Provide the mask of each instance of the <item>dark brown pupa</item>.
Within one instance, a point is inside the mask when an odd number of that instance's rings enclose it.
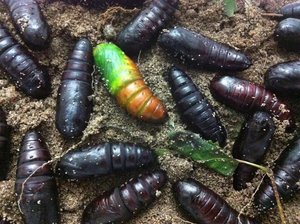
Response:
[[[233,146],[233,157],[239,159],[247,161],[256,164],[260,164],[263,162],[264,158],[270,147],[271,143],[275,130],[275,125],[272,118],[268,113],[259,111],[253,114],[243,125],[238,137]],[[239,163],[239,164],[234,173],[233,180],[233,186],[235,190],[241,190],[247,187],[246,183],[251,182],[256,172],[257,168],[245,164]]]
[[[283,6],[279,11],[280,14],[283,15],[283,18],[296,18],[300,19],[300,1],[295,2],[291,3],[290,3]]]
[[[122,173],[130,171],[135,170],[142,167],[146,167],[153,164],[156,160],[154,152],[147,148],[142,147],[134,144],[128,143],[104,143],[102,144],[96,145],[71,151],[61,157],[61,158],[57,165],[57,172],[58,176],[67,179],[81,179],[93,177],[98,177],[114,173]]]
[[[24,137],[21,145],[19,158],[17,166],[17,170],[15,188],[16,196],[21,210],[23,214],[22,215],[25,224],[56,224],[60,223],[59,218],[59,212],[57,195],[58,195],[56,183],[52,170],[51,164],[46,164],[51,158],[50,154],[40,134],[35,131],[28,131]],[[32,175],[35,170],[36,172]]]
[[[279,46],[291,51],[300,52],[300,19],[290,18],[288,18],[283,20],[276,26],[274,34],[276,42],[277,40],[279,45]]]
[[[293,96],[299,96],[300,94],[300,60],[296,60],[294,61],[284,62],[271,66],[267,71],[264,78],[264,83],[267,89],[273,91],[273,92],[281,95],[285,95],[290,97]]]
[[[177,181],[173,186],[173,191],[176,199],[179,205],[195,222],[203,224],[258,224],[259,222],[254,219],[241,214],[228,205],[228,203],[224,200],[217,194],[202,184],[192,179]]]
[[[198,67],[203,67],[214,70],[227,71],[240,71],[249,68],[252,64],[245,54],[242,53],[225,44],[219,43],[211,39],[200,34],[186,29],[181,27],[175,27],[161,33],[158,39],[158,44],[164,49],[172,55],[182,60],[188,64]]]
[[[231,107],[236,110],[246,113],[252,113],[259,110],[263,111],[268,112],[281,121],[285,122],[289,130],[292,130],[294,127],[294,121],[290,109],[288,109],[287,105],[277,98],[276,95],[267,90],[263,87],[255,84],[251,82],[234,77],[226,76],[216,76],[211,82],[210,86],[210,90],[214,98],[223,103]]]
[[[39,50],[47,48],[49,46],[50,38],[50,30],[48,25],[44,17],[36,0],[2,0],[5,4],[10,12],[11,17],[16,28],[19,33],[24,41],[30,48]]]
[[[73,51],[70,56],[65,70],[62,75],[62,78],[58,93],[56,109],[56,126],[60,133],[66,138],[80,137],[87,126],[92,110],[93,105],[91,97],[93,93],[92,86],[93,59],[92,52],[92,46],[89,40],[85,38],[81,38],[76,44]]]
[[[176,67],[172,67],[168,72],[168,80],[171,87],[171,92],[176,103],[182,118],[192,129],[206,139],[213,140],[211,141],[218,142],[222,147],[226,143],[226,139],[227,135],[224,127],[221,123],[214,109],[204,96],[186,73]]]
[[[10,133],[9,127],[6,122],[6,119],[5,114],[1,107],[0,108],[0,180],[4,180],[6,178],[8,169],[9,161],[9,131]]]
[[[176,10],[178,6],[178,0],[153,0],[149,6],[143,10],[132,20],[125,27],[118,36],[117,41],[117,45],[125,52],[130,55],[137,55],[140,51],[145,49],[149,47],[151,43],[157,36],[159,32],[166,24],[172,17]]]
[[[19,89],[26,95],[39,99],[47,97],[51,91],[51,85],[49,76],[46,70],[39,65],[33,58],[29,53],[29,52],[16,42],[16,40],[10,35],[5,27],[0,23],[0,65],[8,74],[10,78],[18,89]]]
[[[166,172],[159,170],[151,173],[145,173],[140,175],[136,178],[131,179],[127,182],[119,187],[114,188],[109,191],[105,192],[100,196],[93,200],[85,209],[83,215],[81,224],[93,224],[120,223],[125,222],[130,219],[137,213],[144,209],[152,203],[156,197],[159,190],[166,184],[167,179]]]
[[[275,162],[275,167],[273,170],[275,181],[279,194],[282,199],[287,200],[293,197],[298,190],[297,182],[299,182],[300,178],[300,139],[297,139],[295,142],[286,148]],[[265,211],[275,206],[276,201],[272,187],[269,178],[265,177],[264,180],[256,194],[255,193],[254,201],[259,211]]]

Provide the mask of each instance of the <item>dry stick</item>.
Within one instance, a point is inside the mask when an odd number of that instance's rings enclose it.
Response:
[[[273,17],[279,17],[277,18],[283,17],[283,15],[278,13],[261,13],[262,16]]]
[[[178,216],[175,216],[174,219],[176,220],[177,219],[182,222],[188,224],[196,224],[196,223],[188,221],[183,219]]]
[[[141,57],[142,50],[140,50],[138,55],[137,62],[138,67],[140,64],[140,55]]]
[[[269,169],[270,173],[267,173],[267,174],[271,181],[271,183],[274,193],[277,205],[277,206],[281,220],[282,224],[287,224],[285,217],[284,211],[280,198],[277,188],[276,183],[274,179],[274,176],[272,170]]]
[[[259,184],[256,188],[253,194],[252,194],[250,199],[248,203],[244,206],[243,206],[238,215],[238,219],[241,224],[240,216],[244,213],[243,212],[244,210],[251,205],[255,195],[258,191],[260,186],[263,182],[263,178],[262,178]]]
[[[285,217],[284,211],[283,208],[278,191],[275,181],[273,171],[269,168],[264,167],[260,165],[252,163],[247,161],[236,159],[238,162],[252,166],[257,168],[265,172],[268,177],[269,177],[271,181],[272,189],[273,189],[276,201],[279,214],[281,221],[282,224],[286,224],[287,223]]]
[[[97,69],[95,65],[93,65],[93,70],[91,74],[92,80],[92,88],[94,92],[93,92],[92,96],[97,92],[98,88],[98,83],[99,83],[97,78],[95,76]],[[90,100],[92,100],[91,98]]]
[[[21,186],[22,186],[21,189],[21,193],[19,197],[17,202],[18,208],[22,215],[23,214],[24,214],[21,208],[21,205],[20,205],[22,198],[24,190],[25,185],[27,182],[39,169],[44,168],[45,165],[46,167],[46,165],[51,163],[52,162],[54,161],[52,160],[50,160],[48,161],[42,165],[40,166],[31,173],[24,181]]]

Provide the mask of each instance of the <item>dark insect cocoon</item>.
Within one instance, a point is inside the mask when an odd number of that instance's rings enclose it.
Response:
[[[36,0],[3,0],[10,12],[14,25],[24,41],[30,48],[39,50],[49,47],[50,32],[49,27],[44,17]]]
[[[60,160],[57,166],[57,175],[65,179],[81,179],[91,177],[97,177],[102,176],[113,173],[118,173],[130,171],[135,170],[142,167],[146,167],[152,164],[156,161],[155,154],[150,149],[141,147],[137,145],[129,143],[105,143],[80,149],[71,151],[64,155]]]
[[[9,127],[6,122],[6,119],[5,114],[1,107],[0,108],[0,180],[4,180],[6,177],[8,169],[9,161],[9,131],[10,133]]]
[[[100,196],[93,200],[85,209],[83,215],[81,224],[96,224],[117,223],[121,223],[127,221],[132,218],[135,214],[146,208],[149,204],[153,202],[157,195],[159,190],[164,186],[167,180],[166,172],[160,170],[149,173],[145,173],[140,175],[136,178],[130,180],[124,184],[109,191],[105,192]]]
[[[50,164],[46,164],[51,158],[49,151],[40,134],[35,131],[30,131],[26,133],[21,144],[20,153],[17,167],[17,171],[15,187],[15,191],[25,224],[59,224],[59,212],[57,195],[58,195],[55,178],[54,178],[52,169]]]
[[[145,0],[62,0],[65,2],[71,4],[79,4],[85,7],[99,9],[105,9],[112,6],[118,6],[131,9],[137,7],[142,7],[143,4]],[[51,0],[53,1],[55,0]]]
[[[33,58],[24,48],[17,43],[7,31],[1,23],[0,25],[0,66],[6,71],[13,82],[14,82],[15,86],[27,95],[39,99],[47,97],[50,93],[51,89],[50,79],[48,74]]]
[[[126,27],[122,30],[117,39],[117,45],[126,53],[130,55],[136,55],[142,50],[146,49],[157,36],[159,32],[166,24],[171,18],[175,12],[178,5],[178,0],[153,0],[151,4],[146,8],[139,13],[133,20],[128,23]]]
[[[271,143],[275,130],[275,125],[271,117],[268,113],[264,112],[256,112],[249,120],[245,122],[236,141],[235,142],[233,148],[233,157],[239,159],[247,161],[256,164],[261,164],[264,158],[270,147]],[[240,163],[235,171],[233,178],[233,185],[235,190],[241,190],[247,187],[246,183],[251,182],[254,176],[257,169],[255,167]]]
[[[299,1],[285,5],[280,9],[279,13],[284,16],[282,17],[284,18],[299,18],[300,20],[300,2]]]
[[[275,40],[278,41],[279,45],[280,46],[287,49],[287,50],[299,52],[300,50],[300,19],[290,18],[288,18],[283,20],[276,26],[274,36],[275,36]]]
[[[239,111],[246,113],[252,113],[259,110],[263,111],[268,112],[281,121],[285,122],[288,128],[288,130],[292,130],[294,127],[294,122],[291,111],[287,107],[284,103],[277,98],[274,94],[267,90],[263,87],[255,84],[251,82],[234,77],[226,76],[217,76],[211,81],[210,88],[211,92],[214,98],[223,103]]]
[[[221,123],[214,109],[190,78],[186,73],[176,67],[172,67],[168,72],[168,80],[171,87],[171,91],[174,99],[176,103],[182,118],[192,129],[206,139],[211,140],[218,143],[222,146],[224,146],[226,139],[226,131],[224,127]]]
[[[251,63],[247,56],[241,52],[235,50],[231,47],[225,44],[219,43],[200,34],[191,31],[181,27],[175,27],[160,34],[158,41],[159,45],[164,49],[175,57],[177,57],[191,65],[195,65],[198,67],[205,67],[209,69],[217,70],[238,71],[244,70],[250,67]]]
[[[300,138],[293,143],[293,144],[289,146],[282,152],[280,156],[275,162],[276,166],[273,170],[275,181],[279,194],[282,199],[287,200],[294,196],[294,194],[298,191],[298,187],[297,183],[300,179]],[[270,181],[266,176],[264,180],[255,196],[254,201],[257,206],[259,211],[264,211],[269,209],[275,206],[276,201]]]
[[[228,205],[228,203],[217,194],[205,186],[198,182],[192,179],[188,179],[186,180],[178,181],[173,185],[173,189],[175,197],[179,205],[195,222],[203,224],[255,224],[260,223],[251,218],[241,214]]]
[[[264,79],[264,83],[267,89],[281,95],[292,96],[299,96],[300,94],[300,60],[295,60],[297,61],[293,61],[281,63],[274,65],[268,69],[265,75]]]
[[[60,133],[66,138],[72,138],[80,136],[87,126],[92,110],[93,104],[91,98],[93,93],[92,86],[92,76],[93,66],[92,45],[88,39],[82,38],[76,44],[72,53],[69,58],[66,69],[63,73],[61,83],[58,92],[56,111],[56,126]]]

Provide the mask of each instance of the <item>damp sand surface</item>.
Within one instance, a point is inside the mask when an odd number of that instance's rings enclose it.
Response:
[[[93,101],[95,106],[90,121],[83,138],[70,141],[64,140],[55,128],[55,111],[57,92],[61,76],[69,54],[77,39],[86,35],[94,45],[106,41],[113,41],[117,34],[132,17],[137,13],[139,9],[127,10],[117,7],[102,11],[66,4],[60,1],[56,1],[52,3],[41,3],[41,7],[52,30],[52,40],[50,48],[41,52],[32,52],[39,62],[47,67],[52,81],[52,95],[44,100],[34,100],[19,93],[7,78],[4,72],[0,70],[0,104],[7,114],[7,120],[12,129],[12,145],[11,150],[12,156],[9,174],[7,180],[0,182],[0,214],[15,223],[23,223],[18,209],[14,193],[14,186],[17,160],[21,140],[28,129],[37,128],[45,138],[53,158],[57,158],[72,147],[111,141],[133,142],[150,146],[153,150],[168,147],[167,134],[172,126],[179,130],[187,128],[181,121],[170,93],[164,74],[169,66],[178,62],[167,55],[155,44],[148,50],[141,53],[137,61],[139,67],[147,83],[158,97],[164,102],[169,113],[169,121],[162,125],[145,124],[130,117],[121,109],[117,105],[115,101],[108,93],[96,72],[94,74],[95,79]],[[299,58],[297,55],[278,48],[272,36],[277,21],[260,15],[265,11],[255,6],[247,6],[230,19],[223,14],[222,5],[216,1],[194,0],[182,0],[179,9],[171,23],[180,26],[199,32],[213,39],[230,45],[244,52],[251,58],[254,66],[236,76],[262,84],[264,72],[273,64]],[[248,188],[240,192],[235,191],[232,186],[232,178],[225,178],[197,164],[173,154],[169,154],[159,159],[162,168],[166,170],[170,180],[160,196],[149,208],[135,217],[130,223],[189,223],[184,215],[178,210],[171,191],[171,184],[181,178],[192,177],[208,186],[222,196],[232,207],[249,215],[256,215],[251,203],[252,195],[256,188],[260,183],[263,175],[260,171]],[[95,197],[113,186],[117,186],[138,174],[136,172],[75,183],[71,183],[58,179],[61,218],[63,224],[76,224],[80,223],[82,212],[86,205]],[[183,65],[183,67],[207,97],[217,111],[228,132],[228,140],[224,152],[231,154],[232,145],[238,134],[244,118],[243,114],[236,112],[216,101],[212,97],[208,87],[210,80],[214,77],[215,73]],[[287,145],[293,135],[284,133],[283,128],[279,125],[274,138],[271,149],[264,164],[271,167],[274,160]],[[295,224],[300,223],[300,195],[284,204],[285,211],[288,223]],[[5,24],[16,38],[21,41],[14,29],[6,9],[0,4],[0,21]],[[263,224],[274,223],[280,223],[277,212],[273,210],[260,217]],[[299,122],[299,101],[290,99],[289,104],[294,110]]]

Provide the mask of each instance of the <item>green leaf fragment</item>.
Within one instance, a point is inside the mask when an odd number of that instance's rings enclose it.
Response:
[[[224,5],[224,10],[225,14],[229,17],[231,17],[235,14],[234,13],[237,9],[237,7],[236,0],[225,0],[223,1]]]
[[[170,145],[171,149],[186,157],[188,157],[195,161],[205,165],[207,167],[225,176],[232,176],[234,172],[238,165],[238,162],[233,158],[222,152],[220,147],[216,144],[211,142],[212,141],[207,141],[203,139],[197,134],[191,132],[185,131],[174,132],[170,133],[169,137],[171,141]]]

